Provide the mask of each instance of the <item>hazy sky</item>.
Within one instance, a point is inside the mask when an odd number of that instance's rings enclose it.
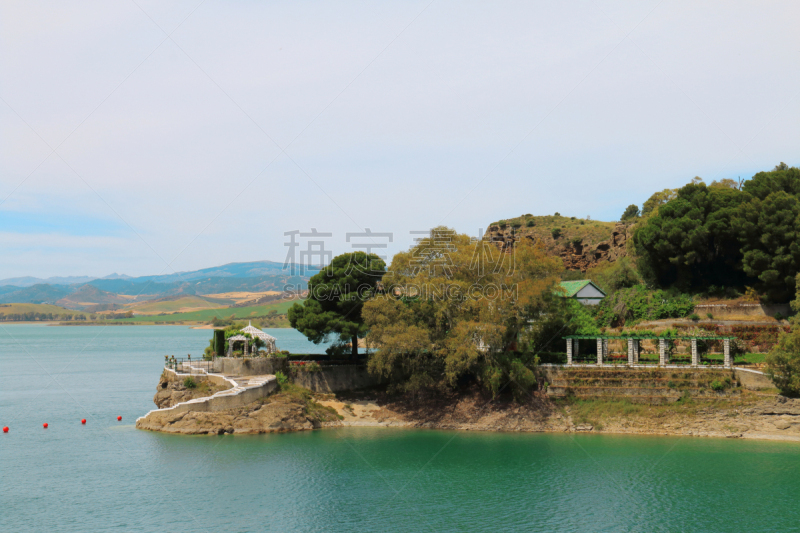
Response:
[[[285,260],[288,230],[331,232],[325,243],[335,254],[352,250],[347,232],[393,232],[388,254],[410,247],[413,232],[443,224],[475,236],[491,222],[525,213],[570,215],[615,221],[629,203],[642,204],[654,191],[684,184],[697,174],[707,180],[746,177],[781,162],[800,165],[800,40],[797,35],[800,4],[791,1],[717,2],[471,2],[446,0],[358,2],[254,2],[124,0],[88,2],[3,1],[0,10],[0,277],[171,273],[238,261]]]

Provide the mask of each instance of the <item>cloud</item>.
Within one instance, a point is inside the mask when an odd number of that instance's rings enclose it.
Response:
[[[719,3],[699,6],[670,3],[589,2],[576,4],[445,2],[203,3],[193,2],[120,4],[102,2],[62,5],[25,1],[0,5],[0,46],[11,52],[0,57],[1,95],[11,108],[0,102],[0,188],[0,210],[39,215],[48,223],[0,225],[5,232],[121,237],[128,245],[103,248],[76,244],[77,263],[68,247],[51,247],[45,239],[15,246],[31,259],[49,258],[42,264],[6,263],[0,277],[27,275],[32,268],[43,276],[123,271],[132,275],[160,272],[166,261],[183,271],[233,261],[284,258],[284,231],[315,228],[335,233],[331,247],[338,253],[349,250],[344,234],[367,227],[397,234],[389,254],[412,244],[409,232],[443,223],[473,234],[491,221],[528,212],[614,219],[631,203],[641,204],[653,191],[681,185],[697,174],[708,180],[751,175],[783,161],[797,165],[800,72],[793,25],[800,10],[796,3]]]

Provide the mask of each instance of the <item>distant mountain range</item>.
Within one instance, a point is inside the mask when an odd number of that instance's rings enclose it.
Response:
[[[118,309],[127,303],[176,295],[202,295],[232,292],[249,292],[284,291],[287,284],[304,289],[309,277],[318,271],[319,267],[306,267],[302,276],[299,265],[295,265],[295,275],[291,275],[291,270],[282,263],[266,261],[244,263],[235,263],[193,271],[151,276],[132,277],[115,273],[101,278],[93,278],[88,276],[39,278],[23,277],[0,280],[0,303],[40,303],[54,304],[71,309],[97,311]]]

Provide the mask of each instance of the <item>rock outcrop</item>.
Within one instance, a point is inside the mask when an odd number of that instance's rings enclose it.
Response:
[[[196,385],[194,388],[187,387],[184,383],[184,378],[179,379],[173,374],[167,372],[163,372],[157,386],[157,392],[153,399],[154,402],[159,409],[167,408],[182,402],[198,398],[211,396],[217,392],[231,388],[231,385],[224,386],[207,380],[205,376],[197,375],[192,377]]]
[[[176,413],[171,411],[153,412],[141,424],[137,424],[138,429],[184,434],[223,434],[227,433],[248,434],[306,430],[321,426],[317,418],[307,415],[305,406],[299,402],[284,398],[278,398],[273,401],[257,401],[243,407],[216,412],[205,412],[187,411]]]
[[[537,228],[528,228],[524,226],[516,228],[509,224],[502,228],[496,224],[490,226],[484,235],[484,239],[495,243],[503,251],[509,251],[515,242],[524,241],[542,244],[549,255],[556,255],[562,258],[565,269],[583,272],[603,262],[613,262],[628,255],[627,245],[631,237],[631,225],[623,223],[617,223],[604,239],[597,242],[590,238],[579,234],[574,235],[570,232],[556,237]]]

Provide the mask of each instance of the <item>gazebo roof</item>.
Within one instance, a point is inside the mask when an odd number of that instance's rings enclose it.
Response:
[[[247,333],[254,337],[257,337],[265,341],[276,341],[276,338],[268,334],[257,328],[253,327],[250,322],[249,325],[242,330],[243,333]]]
[[[236,341],[245,341],[249,340],[248,338],[243,335],[236,335],[226,339],[229,341],[227,342]]]

